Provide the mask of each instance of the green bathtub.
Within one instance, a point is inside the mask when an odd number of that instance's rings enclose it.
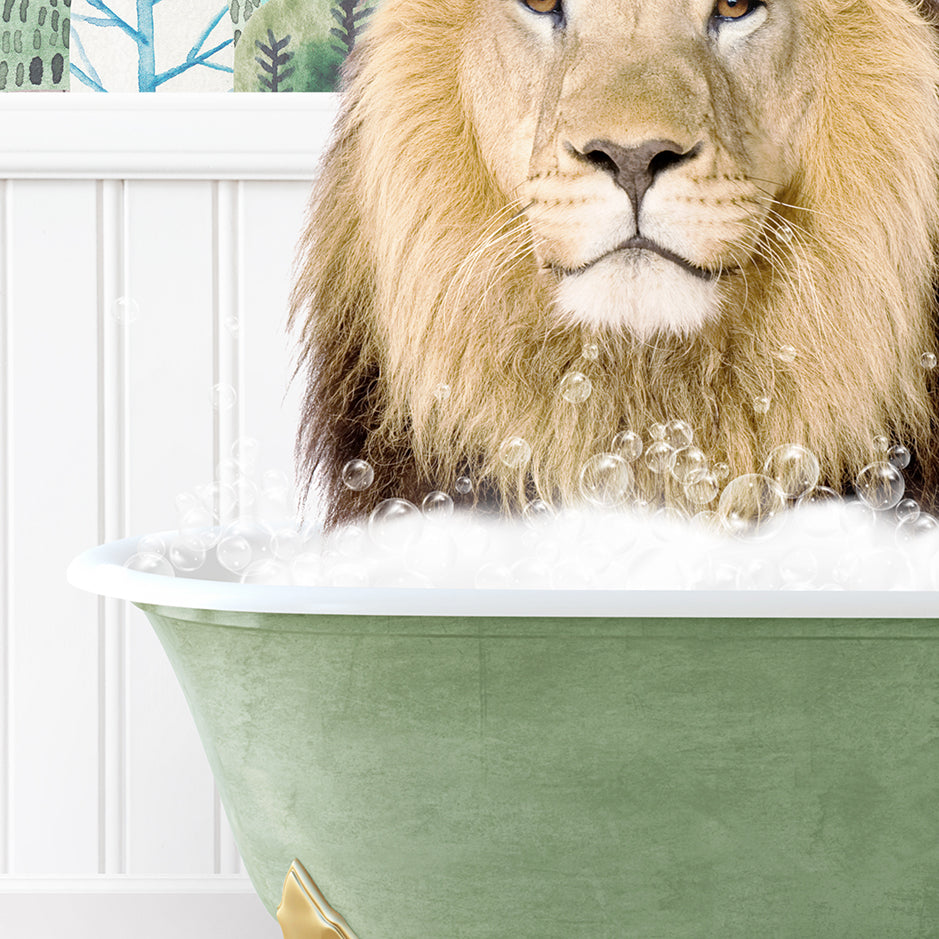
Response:
[[[192,710],[249,874],[268,910],[275,912],[291,862],[298,858],[354,939],[535,939],[900,937],[939,937],[939,626],[936,594],[694,592],[346,590],[234,585],[157,577],[121,568],[134,540],[88,551],[69,572],[76,585],[133,600],[146,612],[168,653]]]

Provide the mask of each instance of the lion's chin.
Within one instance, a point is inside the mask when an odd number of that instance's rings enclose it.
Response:
[[[684,335],[692,334],[718,315],[719,300],[716,282],[697,277],[667,259],[643,252],[640,257],[616,255],[601,260],[581,272],[564,274],[559,282],[556,295],[556,306],[562,315],[578,323],[592,327],[625,330],[643,339],[662,332]]]

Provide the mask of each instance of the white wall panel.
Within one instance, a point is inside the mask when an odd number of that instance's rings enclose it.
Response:
[[[310,186],[309,182],[252,182],[243,182],[244,250],[244,289],[243,340],[245,353],[244,402],[247,433],[261,441],[263,463],[292,475],[294,443],[302,384],[299,380],[290,385],[295,337],[286,335],[286,325],[292,268]]]
[[[201,98],[181,95],[173,103],[121,99],[77,103],[61,96],[0,96],[6,134],[0,142],[0,876],[0,917],[0,935],[18,914],[9,901],[16,892],[56,895],[68,921],[70,881],[97,895],[114,936],[127,919],[127,874],[141,890],[168,891],[188,882],[200,896],[247,881],[182,693],[148,622],[134,607],[86,595],[65,585],[64,569],[74,554],[99,541],[176,526],[176,494],[209,481],[239,434],[260,439],[262,466],[291,472],[300,386],[288,387],[293,341],[285,331],[292,264],[313,168],[336,108],[335,96]],[[168,892],[164,934],[187,936],[185,905]],[[212,385],[222,383],[237,389],[233,408],[213,410]],[[85,146],[68,153],[63,121],[83,127]],[[245,122],[269,126],[270,132],[245,136]],[[114,306],[121,297],[137,304],[136,317]],[[279,130],[291,126],[289,153]]]
[[[127,395],[129,420],[127,451],[129,503],[128,533],[136,534],[176,527],[175,495],[212,480],[215,465],[212,389],[214,383],[213,308],[213,183],[132,181],[125,184],[126,295],[140,307],[136,319],[127,325]],[[145,618],[132,606],[128,612],[126,689],[127,845],[126,872],[132,874],[207,875],[215,872],[215,826],[212,778],[191,718],[170,667]]]
[[[9,282],[9,436],[12,502],[10,525],[11,770],[10,783],[13,804],[11,868],[15,873],[92,873],[98,868],[98,660],[97,601],[64,584],[64,571],[72,556],[99,538],[97,449],[98,387],[97,311],[94,303],[96,270],[95,189],[94,182],[15,182],[9,189],[11,234]]]

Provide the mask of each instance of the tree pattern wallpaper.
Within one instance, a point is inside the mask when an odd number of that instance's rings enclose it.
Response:
[[[342,64],[366,25],[377,0],[0,0],[0,91],[147,92],[183,91],[254,92],[327,92],[337,90]]]

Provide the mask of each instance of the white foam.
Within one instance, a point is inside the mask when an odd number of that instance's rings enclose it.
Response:
[[[351,526],[326,535],[312,526],[300,531],[300,535],[263,549],[256,562],[240,575],[246,583],[347,587],[427,587],[497,589],[629,589],[652,590],[752,589],[759,590],[930,590],[939,588],[939,531],[912,534],[890,513],[875,514],[858,502],[806,506],[788,510],[756,532],[737,538],[715,528],[713,521],[683,520],[668,512],[566,510],[532,524],[517,520],[495,520],[471,513],[457,513],[445,520],[411,515],[405,522]],[[240,579],[214,562],[211,555],[204,568],[177,576],[226,580]]]

